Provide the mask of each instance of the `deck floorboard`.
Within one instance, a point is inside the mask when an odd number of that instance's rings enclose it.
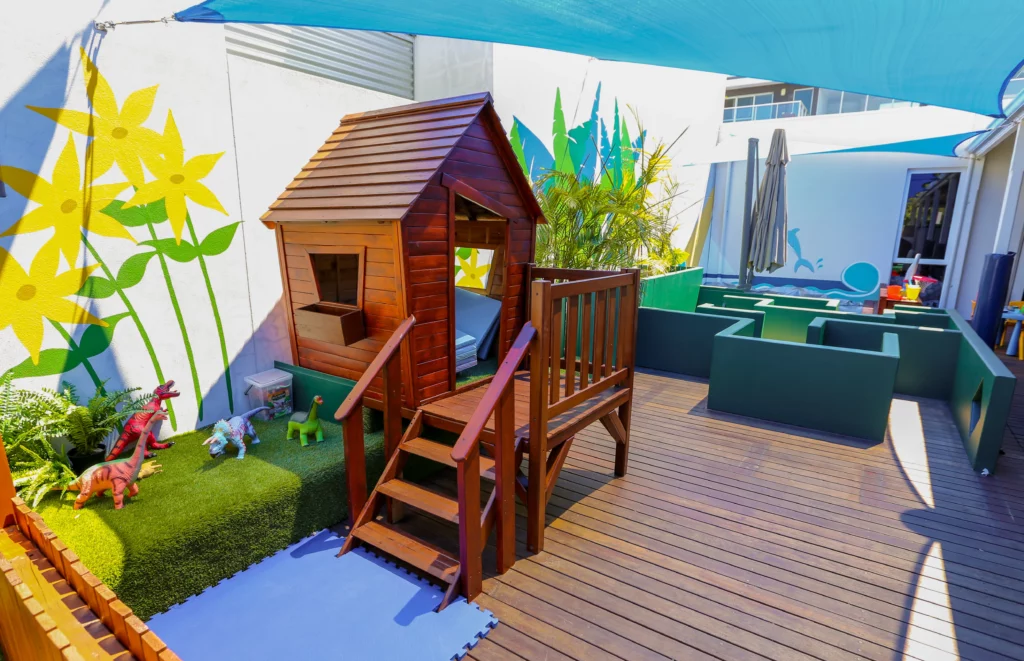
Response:
[[[707,381],[645,371],[636,377],[629,474],[613,479],[614,443],[599,423],[577,435],[550,503],[545,552],[531,556],[525,550],[525,510],[518,506],[518,563],[504,576],[487,575],[479,602],[502,622],[469,656],[477,661],[512,659],[878,659],[1024,659],[1024,392],[1017,391],[998,473],[985,479],[971,470],[946,405],[941,401],[896,397],[885,442],[878,444],[706,410]],[[450,539],[455,528],[413,513],[411,525],[427,538]],[[436,489],[454,490],[451,471],[433,478]],[[487,547],[484,570],[494,571],[493,547]],[[1024,377],[1024,363],[1006,362],[1014,372]]]

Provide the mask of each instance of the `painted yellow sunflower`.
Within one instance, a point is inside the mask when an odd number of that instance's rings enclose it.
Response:
[[[187,212],[186,197],[199,205],[227,214],[219,201],[212,191],[199,181],[209,174],[223,153],[198,155],[185,162],[182,140],[172,114],[169,110],[162,141],[165,158],[158,158],[149,168],[156,178],[140,187],[124,206],[128,207],[155,202],[164,198],[167,213],[176,241],[180,243]]]
[[[52,241],[64,255],[69,265],[76,264],[82,242],[82,229],[99,235],[136,241],[119,222],[101,212],[129,183],[122,183],[84,186],[73,136],[69,134],[68,140],[57,161],[52,174],[52,182],[48,182],[34,173],[10,166],[0,166],[0,179],[20,195],[40,205],[26,214],[3,233],[0,237],[31,233],[50,228],[56,230]]]
[[[472,249],[468,261],[457,256],[460,268],[458,286],[481,289],[485,288],[483,279],[490,267],[490,264],[477,265],[479,254],[476,249]]]
[[[36,255],[27,274],[19,263],[5,250],[0,247],[0,331],[12,325],[14,333],[30,355],[34,364],[38,364],[43,337],[45,319],[58,323],[108,325],[104,321],[94,316],[67,297],[72,296],[79,290],[85,279],[98,265],[81,268],[73,268],[57,275],[59,253],[57,247],[49,241]]]
[[[161,137],[156,131],[142,126],[151,114],[158,86],[137,90],[128,96],[120,108],[109,84],[83,49],[81,55],[86,89],[92,108],[92,113],[60,108],[27,107],[78,133],[93,137],[94,158],[91,163],[93,180],[102,175],[115,163],[131,184],[137,187],[142,185],[145,179],[142,163],[149,165],[161,152]]]

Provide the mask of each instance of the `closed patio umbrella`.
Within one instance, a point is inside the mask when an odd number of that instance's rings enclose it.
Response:
[[[784,129],[776,129],[773,134],[770,148],[765,163],[765,170],[752,212],[750,231],[750,248],[748,264],[755,272],[773,272],[785,264],[787,249],[787,240],[786,164],[790,161]]]

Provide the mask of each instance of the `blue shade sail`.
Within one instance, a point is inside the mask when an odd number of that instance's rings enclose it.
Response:
[[[607,59],[725,73],[931,104],[1002,117],[1001,97],[1006,83],[1024,59],[1024,44],[1019,33],[1024,21],[1024,0],[641,0],[448,0],[440,4],[415,0],[210,0],[175,14],[179,21],[262,23],[402,32],[521,45],[576,53]]]
[[[944,156],[958,156],[956,150],[959,145],[979,135],[987,132],[987,130],[983,130],[914,140],[856,147],[832,151],[824,153],[879,152],[889,152]]]

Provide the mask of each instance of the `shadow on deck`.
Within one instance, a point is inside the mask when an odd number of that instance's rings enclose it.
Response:
[[[971,471],[948,410],[943,402],[900,397],[894,400],[886,442],[877,444],[706,411],[707,382],[648,371],[637,376],[629,471],[624,479],[612,479],[614,446],[600,424],[579,433],[548,508],[549,528],[544,553],[526,556],[523,509],[519,513],[520,560],[505,576],[488,576],[478,605],[493,611],[503,623],[469,654],[474,659],[852,659],[1024,659],[1024,529],[1016,518],[1024,504],[1024,452],[1008,451],[994,477],[982,478]],[[1011,434],[1024,440],[1023,410],[1011,422]],[[450,489],[453,483],[442,476],[436,486]],[[493,553],[488,553],[484,567],[493,570]]]

